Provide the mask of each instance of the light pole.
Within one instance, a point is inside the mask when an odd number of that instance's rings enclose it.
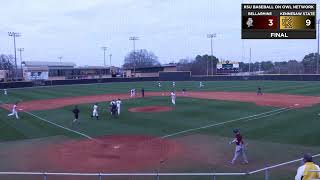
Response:
[[[133,47],[134,51],[133,49],[134,53],[134,64],[133,62],[134,70],[134,77],[135,75],[136,61],[136,57],[135,42],[137,40],[139,40],[139,37],[133,36],[128,39],[132,41],[133,41]]]
[[[20,53],[20,61],[21,75],[22,79],[23,78],[23,74],[22,65],[22,51],[24,51],[24,48],[18,48],[18,50]]]
[[[62,58],[64,57],[60,56],[58,58],[60,62],[61,64],[62,62]]]
[[[317,22],[317,33],[318,31],[317,42],[318,42],[317,45],[317,74],[319,74],[319,55],[320,57],[319,52],[320,41],[319,43],[320,35],[320,28],[319,30],[320,24],[320,18]]]
[[[110,66],[111,68],[112,64],[112,54],[109,54]]]
[[[100,48],[104,51],[104,66],[106,66],[106,56],[105,58],[106,54],[107,47],[103,46],[103,47]]]
[[[213,57],[213,38],[217,37],[216,36],[216,33],[212,33],[214,34],[209,34],[208,33],[207,38],[210,38],[211,42],[211,57],[212,71],[212,77],[213,75],[214,68]],[[207,77],[209,73],[208,72],[209,71],[208,68],[208,61],[207,63]]]
[[[15,64],[15,74],[14,72],[15,76],[15,79],[17,79],[17,65],[16,50],[16,37],[20,37],[22,35],[20,33],[14,32],[8,32],[8,35],[12,37],[13,37],[14,43],[14,50]]]
[[[252,58],[251,53],[251,49],[250,47],[249,56],[249,76],[251,73],[251,60],[252,62],[251,56]]]
[[[112,77],[111,65],[112,67],[111,59],[112,61],[112,54],[109,54],[110,62],[110,74]]]

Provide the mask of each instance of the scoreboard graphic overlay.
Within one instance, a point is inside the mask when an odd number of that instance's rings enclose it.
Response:
[[[316,4],[242,4],[242,39],[316,39]]]

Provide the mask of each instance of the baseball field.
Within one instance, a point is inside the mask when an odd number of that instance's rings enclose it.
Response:
[[[161,172],[248,172],[300,158],[305,153],[320,154],[319,134],[320,126],[320,82],[254,81],[218,81],[216,82],[204,82],[204,87],[199,89],[199,82],[176,82],[176,87],[172,88],[172,82],[162,82],[162,87],[158,88],[158,82],[115,83],[26,88],[18,89],[8,89],[8,95],[0,95],[1,106],[0,111],[0,171],[69,172],[95,173],[97,172],[114,173]],[[239,161],[233,165],[229,163],[233,156],[235,146],[228,143],[234,136],[232,130],[238,128],[244,138],[249,164],[243,164]],[[270,171],[270,179],[278,180],[293,179],[297,168],[302,163],[296,163]],[[116,118],[112,117],[108,108],[109,104],[112,99],[122,99],[121,115]],[[263,179],[263,173],[258,173],[253,175],[242,177],[217,177],[222,180],[243,179]],[[7,116],[15,102],[18,102],[20,120]],[[0,176],[0,179],[40,179],[43,177],[29,176]],[[95,177],[50,177],[49,180],[90,179],[98,179]],[[72,123],[73,117],[72,109],[78,104],[80,112],[78,123]],[[99,107],[99,120],[91,118],[92,108],[96,102]],[[167,176],[160,179],[209,179],[212,177],[171,177]],[[105,179],[154,179],[154,177],[109,177]],[[172,105],[170,93],[173,89],[177,94],[176,105]],[[129,92],[134,87],[137,92],[135,98],[130,98]],[[264,94],[260,96],[256,95],[257,87],[261,87]],[[145,97],[141,98],[141,88],[145,89]],[[182,94],[182,89],[186,89],[186,93]]]

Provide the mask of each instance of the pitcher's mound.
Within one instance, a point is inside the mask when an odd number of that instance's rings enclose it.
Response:
[[[144,106],[146,107],[142,107],[130,108],[129,111],[132,112],[161,112],[172,111],[173,109],[173,107],[165,106]]]

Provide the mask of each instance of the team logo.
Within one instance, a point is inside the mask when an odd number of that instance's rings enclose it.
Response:
[[[249,27],[247,28],[253,27],[253,19],[252,18],[248,18],[247,23],[246,21],[246,25]]]

